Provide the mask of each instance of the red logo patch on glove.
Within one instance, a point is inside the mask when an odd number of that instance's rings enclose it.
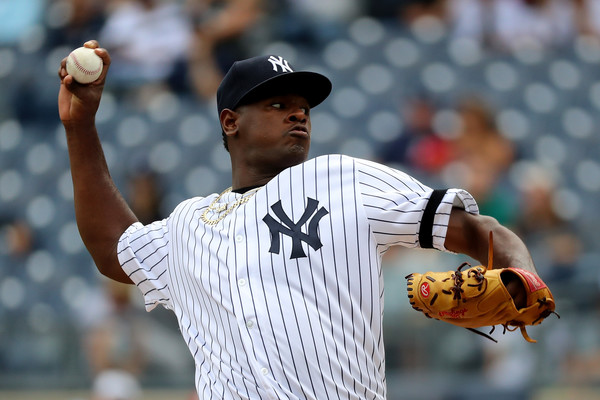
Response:
[[[527,283],[529,291],[532,293],[542,289],[547,288],[547,286],[539,277],[532,273],[528,271],[518,268],[507,268],[516,272],[524,278]]]
[[[425,298],[429,297],[430,293],[430,287],[428,283],[427,282],[423,282],[420,287],[420,291],[422,296]]]

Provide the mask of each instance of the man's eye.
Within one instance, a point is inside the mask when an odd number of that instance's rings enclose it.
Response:
[[[283,107],[282,103],[274,103],[273,102],[272,107],[279,109],[281,109]]]

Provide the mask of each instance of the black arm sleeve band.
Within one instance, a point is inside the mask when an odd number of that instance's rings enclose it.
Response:
[[[433,248],[433,242],[432,231],[435,213],[438,207],[447,191],[447,189],[435,189],[432,193],[424,211],[419,232],[419,242],[421,248]]]

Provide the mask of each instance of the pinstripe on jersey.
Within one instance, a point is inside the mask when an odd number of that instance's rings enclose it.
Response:
[[[145,226],[135,223],[122,236],[118,248],[119,258],[123,268],[143,293],[148,311],[160,303],[175,312],[182,334],[196,362],[196,385],[200,399],[382,399],[386,397],[384,352],[382,335],[383,289],[380,256],[392,245],[418,247],[420,221],[432,190],[406,174],[372,162],[339,155],[331,155],[316,158],[283,171],[257,192],[253,198],[214,226],[204,225],[199,216],[218,195],[190,199],[180,204],[167,219]],[[280,241],[280,252],[271,251],[272,233],[264,219],[274,220],[286,226],[271,207],[280,200],[284,213],[295,224],[304,214],[310,199],[317,200],[319,209],[324,208],[319,217],[317,230],[322,246],[316,250],[298,237],[275,231]],[[442,250],[451,207],[455,205],[477,214],[477,206],[469,194],[461,190],[452,189],[447,191],[433,219],[433,246]],[[306,256],[291,258],[294,241],[300,243]],[[232,202],[242,195],[228,192],[221,201]],[[314,213],[302,226],[302,232],[307,235]]]

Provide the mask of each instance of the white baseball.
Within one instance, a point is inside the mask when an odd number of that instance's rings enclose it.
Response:
[[[94,49],[79,47],[71,52],[67,58],[66,67],[67,73],[73,77],[78,82],[84,84],[90,83],[96,80],[101,75],[103,67],[103,60],[95,53]]]

